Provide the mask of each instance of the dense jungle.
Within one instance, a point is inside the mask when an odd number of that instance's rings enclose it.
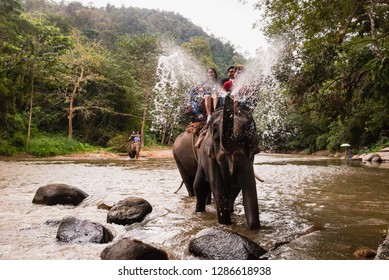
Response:
[[[0,0],[0,155],[31,154],[39,157],[100,148],[121,152],[126,150],[129,134],[134,130],[142,133],[142,146],[171,145],[177,135],[184,130],[188,120],[183,113],[191,81],[180,77],[170,72],[164,76],[165,86],[156,87],[161,80],[161,57],[167,57],[167,45],[181,49],[187,58],[203,68],[214,67],[222,77],[230,65],[241,64],[249,65],[258,59],[265,61],[268,50],[258,50],[258,58],[249,58],[237,52],[232,44],[210,35],[179,14],[154,10],[108,5],[104,8],[85,6],[78,2],[57,2],[46,0]],[[260,100],[255,112],[258,133],[261,139],[261,150],[314,152],[319,150],[338,151],[342,143],[349,143],[357,153],[389,146],[389,0],[334,0],[324,1],[279,0],[271,1],[257,1],[258,17],[257,28],[263,31],[272,46],[277,46],[277,60],[271,68],[271,73],[264,78],[259,94]]]

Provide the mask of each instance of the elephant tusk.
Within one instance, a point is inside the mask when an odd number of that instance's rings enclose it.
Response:
[[[182,181],[179,187],[174,193],[175,194],[181,189],[184,183],[183,181]]]
[[[256,179],[261,182],[265,182],[264,181],[263,179],[258,176],[260,175],[257,175],[254,171],[255,177]]]

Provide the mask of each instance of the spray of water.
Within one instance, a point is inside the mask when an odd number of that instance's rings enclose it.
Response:
[[[260,83],[258,99],[258,104],[254,113],[254,117],[256,121],[257,128],[261,135],[263,149],[272,150],[287,139],[291,137],[292,133],[289,121],[287,104],[289,104],[288,98],[283,91],[273,74],[273,69],[283,52],[283,47],[285,44],[281,41],[274,41],[266,51],[259,53],[257,58],[249,65],[254,69],[251,73],[261,73],[259,81]]]
[[[248,104],[254,113],[254,118],[256,122],[258,131],[261,136],[262,146],[266,149],[271,149],[281,141],[290,136],[290,131],[288,121],[286,104],[288,104],[287,98],[280,87],[273,74],[273,69],[282,53],[282,42],[274,42],[266,51],[258,51],[256,58],[250,60],[246,66],[244,72],[236,79],[234,88],[231,94],[234,98],[240,102]]]
[[[150,130],[159,131],[163,134],[169,134],[171,137],[172,131],[177,124],[182,113],[183,105],[188,102],[189,96],[189,89],[201,79],[205,76],[206,71],[195,59],[184,50],[170,41],[162,42],[162,52],[158,60],[157,73],[158,81],[154,88],[154,97],[153,101],[154,105],[150,112],[152,120],[152,126]]]
[[[245,71],[236,80],[235,85],[231,94],[240,102],[249,104],[254,112],[254,117],[257,124],[257,128],[262,140],[262,146],[269,150],[276,145],[279,140],[288,136],[287,110],[284,105],[288,103],[286,98],[272,74],[272,68],[277,62],[282,50],[282,43],[278,43],[275,47],[274,44],[265,51],[258,51],[256,58],[250,60],[245,67]],[[195,59],[178,46],[170,42],[163,42],[163,51],[159,58],[157,71],[158,81],[154,89],[155,93],[154,98],[154,107],[151,112],[153,130],[171,134],[173,129],[177,124],[182,114],[182,105],[189,100],[189,88],[205,78],[206,69],[199,64]],[[221,91],[221,95],[226,94]]]

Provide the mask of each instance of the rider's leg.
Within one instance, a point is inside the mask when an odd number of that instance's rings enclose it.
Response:
[[[204,95],[204,99],[206,112],[207,116],[207,122],[209,122],[212,112],[212,99],[211,95]]]
[[[195,120],[199,120],[198,119],[200,113],[199,110],[199,106],[197,102],[193,101],[192,100],[191,105],[195,116]]]

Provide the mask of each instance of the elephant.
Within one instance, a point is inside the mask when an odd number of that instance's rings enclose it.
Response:
[[[199,150],[194,148],[194,146],[198,138],[198,133],[191,131],[185,131],[177,137],[174,142],[172,152],[184,184],[185,184],[189,196],[195,196],[193,185],[196,173],[197,167],[197,161]]]
[[[133,159],[134,158],[138,159],[140,154],[141,146],[140,148],[140,143],[136,142],[131,142],[129,145],[129,151],[128,153],[129,157]]]
[[[214,113],[208,126],[206,134],[198,149],[193,148],[199,136],[196,132],[186,131],[177,137],[173,145],[173,155],[177,164],[180,174],[190,196],[196,196],[196,212],[205,212],[205,206],[210,203],[211,190],[216,202],[219,224],[231,224],[230,214],[233,210],[235,200],[240,191],[243,190],[243,201],[248,225],[252,229],[260,228],[258,205],[255,180],[264,181],[255,174],[253,165],[254,155],[259,152],[259,142],[256,133],[255,123],[250,112],[243,109],[234,114],[234,107],[232,99],[228,97],[225,106]]]
[[[208,125],[206,134],[200,145],[197,155],[198,161],[193,187],[196,198],[196,212],[204,212],[206,207],[207,198],[210,190],[215,200],[218,220],[220,224],[231,224],[231,215],[235,200],[242,189],[243,203],[247,224],[251,230],[256,230],[260,228],[258,203],[254,168],[253,163],[255,154],[259,152],[259,140],[256,131],[256,126],[251,112],[247,110],[234,108],[234,102],[230,96],[226,96],[224,108],[214,112]]]

